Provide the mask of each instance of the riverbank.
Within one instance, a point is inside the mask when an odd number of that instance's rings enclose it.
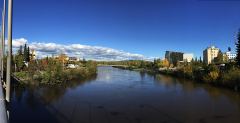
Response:
[[[119,66],[113,66],[116,68],[128,70],[138,71],[151,73],[152,74],[161,74],[173,76],[173,77],[182,78],[190,80],[194,80],[200,83],[202,83],[209,84],[209,85],[223,88],[227,88],[234,91],[240,91],[240,69],[238,68],[231,68],[227,70],[220,70],[217,66],[211,65],[204,68],[194,69],[190,66],[184,66],[179,68],[173,69],[165,68],[167,69],[161,69],[155,70],[153,69],[139,68],[132,66],[123,66],[125,67]]]
[[[30,64],[27,70],[18,72],[15,72],[14,75],[21,81],[18,83],[26,85],[62,85],[72,80],[85,80],[97,75],[97,66],[95,62],[92,62],[90,61],[83,64],[80,65],[82,66],[75,68],[67,68],[62,66],[62,64],[55,62],[53,65],[52,63],[48,64],[42,69],[33,69],[32,66],[35,63],[30,63]]]
[[[116,66],[112,66],[112,67],[120,69],[127,70],[137,71],[144,72],[152,73],[156,73],[158,72],[150,69],[142,68],[140,68],[132,66],[120,66],[114,65]]]
[[[220,68],[215,65],[210,65],[206,67],[201,69],[193,69],[190,67],[189,66],[176,69],[177,70],[171,70],[167,69],[167,70],[158,71],[158,73],[162,74],[169,75],[177,77],[182,78],[193,80],[204,83],[214,86],[218,87],[222,87],[230,89],[236,91],[240,91],[240,69],[236,67],[235,67],[228,69],[225,68],[223,69]]]
[[[96,76],[96,73],[91,71],[87,68],[78,68],[76,69],[69,69],[65,70],[61,73],[49,73],[46,71],[39,71],[34,74],[33,77],[29,73],[25,71],[21,72],[15,72],[14,75],[20,80],[20,84],[29,85],[27,84],[34,85],[62,85],[68,82],[68,81],[77,80],[82,80],[80,81],[86,80],[92,77]]]

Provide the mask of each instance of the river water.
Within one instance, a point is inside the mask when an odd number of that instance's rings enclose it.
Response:
[[[94,78],[83,82],[79,81],[74,81],[62,86],[43,87],[24,87],[14,86],[12,90],[12,101],[10,105],[10,122],[13,123],[93,123],[240,123],[240,93],[230,91],[225,89],[212,87],[205,84],[201,84],[183,79],[177,79],[169,76],[161,75],[152,75],[145,73],[120,69],[109,67],[98,67],[98,75]]]

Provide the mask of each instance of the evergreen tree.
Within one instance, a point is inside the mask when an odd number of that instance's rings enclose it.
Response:
[[[231,47],[228,47],[228,51],[230,52],[231,51]]]
[[[27,57],[28,57],[27,44],[25,44],[24,47],[24,55],[23,53],[24,57],[24,61],[27,62],[28,61]]]
[[[195,62],[198,62],[198,60],[196,56],[195,58]]]
[[[24,55],[24,60],[25,62],[29,62],[30,60],[30,51],[29,46],[28,48],[26,43],[24,47],[24,52],[23,57]]]
[[[30,60],[30,49],[28,45],[27,52],[27,62],[31,61]]]
[[[18,51],[18,55],[22,55],[23,54],[22,51],[22,45],[21,45]]]
[[[239,30],[237,38],[236,47],[237,56],[236,59],[237,65],[240,66],[240,30]]]
[[[83,58],[82,63],[85,64],[87,63],[85,62],[87,62],[85,58]]]
[[[191,61],[193,64],[195,61],[193,57]]]
[[[200,55],[199,62],[202,63],[202,59]]]

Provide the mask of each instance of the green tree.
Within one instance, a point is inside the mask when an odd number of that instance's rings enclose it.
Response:
[[[27,52],[27,62],[31,61],[30,60],[30,49],[28,45]]]
[[[27,48],[27,44],[25,44],[24,47],[24,52],[23,57],[24,55],[24,61],[27,62],[27,54],[28,56]]]
[[[196,56],[195,58],[195,62],[198,62],[198,60]]]
[[[202,59],[200,55],[199,62],[202,63]]]
[[[84,66],[87,62],[85,58],[82,59],[82,63]]]
[[[25,65],[24,63],[24,59],[22,55],[16,55],[15,57],[15,61],[17,69],[17,71],[22,71]]]
[[[140,63],[140,68],[145,68],[146,66],[145,62],[142,60]]]
[[[231,51],[231,47],[228,47],[228,51],[230,52]]]
[[[236,49],[237,54],[236,61],[238,66],[240,66],[240,30],[239,28],[238,36],[237,36]]]
[[[223,54],[220,50],[216,58],[214,58],[214,63],[219,64],[223,63]]]
[[[23,54],[22,51],[22,45],[21,45],[18,51],[18,55],[22,55]]]
[[[24,46],[24,49],[23,54],[24,60],[25,62],[29,62],[30,60],[30,50],[28,46],[27,45],[26,43]]]
[[[17,69],[17,71],[22,71],[25,65],[24,62],[24,57],[22,51],[22,46],[20,46],[20,47],[17,54],[15,56],[14,62],[15,62]]]

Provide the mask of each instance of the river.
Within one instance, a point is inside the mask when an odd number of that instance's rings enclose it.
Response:
[[[201,84],[187,80],[174,78],[169,76],[161,75],[151,75],[146,73],[119,69],[110,67],[98,67],[98,73],[96,77],[83,82],[77,81],[69,82],[69,84],[61,86],[44,87],[24,87],[14,86],[12,89],[10,109],[10,123],[93,123],[240,123],[240,93],[220,88],[216,88],[205,84]]]

